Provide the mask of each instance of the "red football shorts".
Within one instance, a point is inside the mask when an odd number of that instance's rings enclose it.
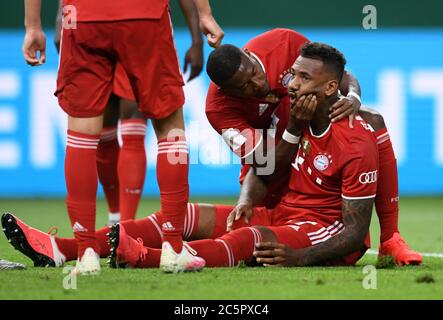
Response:
[[[136,101],[129,79],[124,69],[121,64],[117,64],[114,76],[113,89],[113,93],[117,96],[124,99],[132,101]]]
[[[159,19],[134,20],[105,22],[77,23],[77,29],[67,29],[63,30],[57,88],[55,93],[63,110],[71,116],[76,117],[94,117],[102,114],[105,108],[111,93],[114,89],[124,98],[136,98],[140,110],[149,118],[162,119],[184,105],[183,79],[179,67],[176,51],[174,45],[169,11],[165,10],[163,16]],[[117,63],[121,65],[121,70],[117,70],[119,78],[122,74],[128,78],[122,80],[125,85],[119,86],[119,79],[114,83]]]

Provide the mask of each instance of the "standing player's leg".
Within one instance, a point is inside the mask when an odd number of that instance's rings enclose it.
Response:
[[[98,256],[99,248],[96,239],[95,231],[96,217],[96,198],[98,182],[97,169],[97,148],[103,121],[103,116],[99,116],[92,118],[80,118],[68,116],[68,129],[67,144],[65,162],[65,178],[67,190],[67,209],[76,240],[78,244],[78,256],[83,258],[78,265],[79,272],[82,273],[94,273],[100,270]]]
[[[100,134],[100,141],[97,150],[97,167],[99,180],[103,188],[108,206],[108,225],[110,226],[120,221],[119,185],[119,178],[117,172],[117,164],[118,164],[120,148],[117,135],[117,127],[119,115],[119,99],[115,95],[111,95],[105,110],[103,122],[103,129]]]
[[[67,209],[76,240],[78,244],[78,256],[77,271],[83,274],[90,274],[97,273],[100,269],[99,257],[97,253],[99,251],[95,233],[96,211],[96,195],[98,182],[97,165],[97,148],[103,124],[103,113],[112,91],[112,83],[116,59],[114,55],[112,36],[113,32],[113,26],[101,23],[77,23],[77,28],[64,30],[63,35],[56,94],[60,105],[68,115],[68,123],[67,142],[65,162],[65,176],[67,191]]]
[[[120,124],[121,130],[122,144],[118,166],[118,173],[120,181],[120,202],[121,220],[134,219],[136,215],[138,206],[141,198],[146,174],[146,154],[145,147],[146,123],[147,119],[138,109],[138,107],[129,78],[121,64],[117,64],[115,72],[113,88],[114,94],[120,97]]]
[[[137,213],[137,209],[141,198],[146,174],[146,168],[147,164],[146,160],[145,141],[146,130],[147,126],[145,117],[142,113],[138,111],[137,102],[125,99],[120,99],[120,110],[122,145],[118,167],[118,173],[120,180],[120,198],[121,220],[135,219]]]
[[[380,225],[380,244],[379,255],[388,255],[393,256],[399,265],[410,264],[420,264],[422,261],[422,256],[417,252],[410,249],[399,233],[398,225],[399,209],[398,202],[399,198],[398,191],[398,180],[397,163],[391,141],[382,115],[375,111],[367,108],[362,107],[360,113],[364,120],[370,124],[375,130],[374,134],[377,140],[379,155],[379,169],[377,189],[377,194],[375,200],[375,206]]]
[[[160,19],[130,21],[118,23],[119,31],[115,33],[117,51],[122,65],[128,76],[141,112],[151,119],[158,141],[157,170],[157,179],[160,191],[161,210],[164,219],[162,223],[164,256],[162,267],[166,272],[186,267],[179,260],[181,253],[185,254],[188,250],[182,246],[182,236],[184,220],[189,195],[188,176],[188,152],[184,129],[183,111],[184,99],[183,87],[184,83],[180,70],[174,45],[169,13],[166,9]]]
[[[184,221],[189,194],[188,173],[189,168],[188,151],[185,134],[183,112],[181,107],[166,118],[162,119],[153,119],[152,123],[157,136],[158,143],[157,168],[157,179],[160,191],[161,210],[163,217],[162,227],[163,237],[163,245],[162,268],[169,273],[177,265],[175,257],[188,249],[183,248],[182,235],[184,227]]]

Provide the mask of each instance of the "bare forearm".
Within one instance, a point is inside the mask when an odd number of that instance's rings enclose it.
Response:
[[[59,0],[59,4],[56,17],[56,22],[57,26],[60,22],[60,25],[62,20],[63,15],[62,10],[63,12],[63,0]]]
[[[322,243],[303,249],[297,250],[297,260],[293,265],[317,265],[323,262],[344,257],[362,248],[364,244],[364,240],[369,230],[369,226],[372,212],[373,199],[367,199],[363,200],[343,200],[342,206],[343,214],[343,221],[345,228],[343,232]]]
[[[298,149],[298,144],[292,144],[282,139],[275,148],[275,149],[268,153],[267,158],[268,158],[267,167],[274,167],[272,174],[264,175],[259,175],[260,179],[261,179],[267,184],[280,178],[284,174],[286,175],[290,173],[290,165],[293,158]]]
[[[341,80],[340,85],[339,87],[340,91],[344,96],[348,95],[349,92],[353,92],[361,96],[361,88],[358,81],[353,74],[348,71],[345,70],[342,81]]]
[[[263,181],[256,176],[252,167],[247,174],[243,182],[239,198],[238,203],[247,203],[253,206],[261,202],[266,196],[267,192],[267,188]]]
[[[195,44],[202,45],[203,42],[202,37],[200,30],[199,23],[199,17],[197,9],[195,3],[191,0],[179,0],[180,6],[185,18],[192,37],[192,43]]]
[[[41,15],[40,17],[41,9],[41,0],[25,0],[25,28],[28,29],[41,29]]]
[[[297,264],[301,266],[318,265],[323,262],[342,258],[350,254],[355,252],[363,247],[364,235],[363,236],[354,230],[347,230],[323,243],[300,250],[300,255],[302,257]]]
[[[212,13],[211,8],[209,2],[209,0],[194,0],[194,2],[197,8],[199,16],[212,16]]]

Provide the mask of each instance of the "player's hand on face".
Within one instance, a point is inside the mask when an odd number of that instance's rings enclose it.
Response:
[[[189,64],[190,65],[191,71],[188,80],[188,82],[195,78],[201,73],[203,66],[203,45],[201,44],[193,44],[187,51],[185,56],[184,67],[184,72],[186,72],[188,68]]]
[[[245,220],[245,221],[248,225],[249,224],[251,216],[253,215],[253,206],[247,203],[240,203],[232,210],[228,216],[227,221],[227,232],[232,231],[234,221],[238,221],[243,215]]]
[[[361,104],[359,100],[351,96],[352,97],[341,97],[330,109],[330,113],[329,117],[331,118],[331,122],[335,122],[340,120],[346,117],[349,117],[349,127],[353,129],[353,125],[356,114],[359,112]]]
[[[305,121],[310,121],[312,118],[315,112],[317,104],[317,99],[315,95],[313,94],[309,94],[307,95],[303,95],[298,99],[297,100],[294,105],[291,106],[291,112],[294,117],[298,120]]]
[[[210,16],[200,16],[200,27],[202,32],[206,35],[208,44],[212,47],[215,48],[219,47],[224,36],[224,33],[220,26],[217,23],[212,15],[208,15]]]
[[[289,266],[294,266],[298,265],[298,262],[296,250],[284,244],[272,242],[262,242],[257,244],[256,248],[253,254],[257,262],[262,264],[266,267],[271,267],[282,266],[280,267]]]
[[[30,30],[27,30],[25,36],[23,43],[22,50],[25,60],[29,65],[34,66],[38,66],[44,64],[46,60],[46,37],[44,33],[41,29],[34,29]]]
[[[290,115],[290,122],[288,126],[290,132],[297,135],[301,135],[303,131],[308,125],[310,121],[314,116],[317,105],[317,97],[313,94],[309,94],[300,96],[291,106]]]

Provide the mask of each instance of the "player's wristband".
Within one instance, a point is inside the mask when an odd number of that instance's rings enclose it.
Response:
[[[296,136],[290,133],[286,130],[285,130],[283,134],[282,139],[288,142],[289,143],[294,144],[298,144],[300,140],[300,136]]]
[[[361,105],[362,101],[361,103],[361,98],[357,93],[350,91],[352,92],[349,92],[347,96],[349,97],[350,96],[355,97],[360,103]]]

